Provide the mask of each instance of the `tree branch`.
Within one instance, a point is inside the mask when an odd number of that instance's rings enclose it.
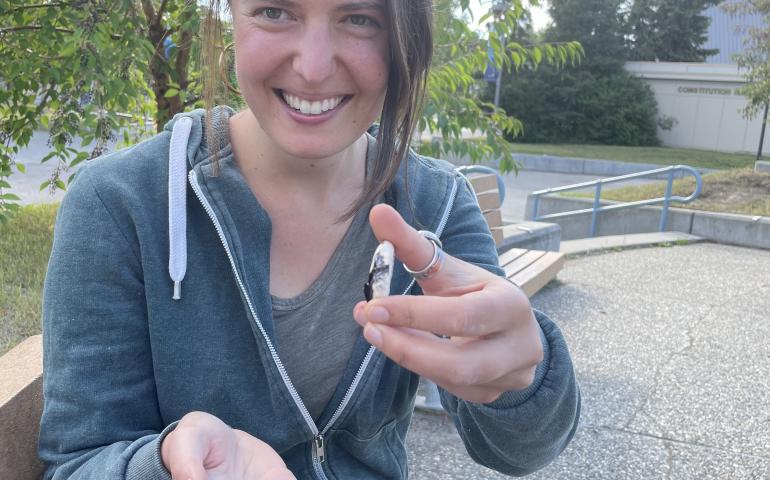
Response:
[[[27,5],[16,7],[11,10],[14,12],[21,11],[31,9],[41,8],[58,7],[69,7],[72,5],[67,2],[53,2],[49,3],[43,3],[39,4]]]
[[[167,2],[167,0],[162,0],[160,5],[156,13],[157,24],[159,25],[162,19],[163,14],[164,14]]]
[[[0,28],[0,35],[13,32],[22,31],[31,31],[42,30],[44,27],[37,25],[25,25],[23,26],[18,26],[12,27]],[[73,30],[69,29],[59,28],[54,28],[54,30],[59,32],[66,33],[73,33]]]
[[[151,0],[142,0],[141,2],[146,19],[148,25],[153,25],[155,18],[155,12]]]
[[[8,33],[23,31],[34,31],[43,30],[45,27],[38,25],[26,25],[22,26],[18,26],[12,27],[0,28],[0,36],[4,35]],[[53,29],[57,32],[73,34],[75,30],[56,27]],[[119,40],[123,39],[123,35],[110,34],[111,39],[115,40]]]

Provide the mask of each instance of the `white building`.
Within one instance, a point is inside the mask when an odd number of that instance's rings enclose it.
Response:
[[[743,117],[742,110],[746,104],[746,98],[737,92],[745,83],[736,64],[683,63],[673,62],[628,62],[625,69],[643,79],[651,86],[658,103],[659,116],[663,118],[669,117],[673,119],[672,130],[659,130],[658,135],[664,145],[675,147],[734,152],[757,152],[761,130],[760,115],[750,120]],[[767,133],[763,150],[765,154],[770,154],[770,132]]]
[[[656,96],[660,116],[674,119],[672,130],[659,130],[659,137],[665,146],[734,152],[757,152],[762,125],[759,114],[751,120],[741,116],[747,100],[737,91],[746,83],[733,59],[734,55],[742,52],[744,38],[748,27],[764,25],[760,15],[745,15],[733,16],[726,13],[719,7],[712,7],[705,12],[711,19],[709,39],[703,48],[719,49],[719,53],[707,59],[705,63],[641,62],[628,62],[625,69],[648,82]],[[763,154],[770,154],[770,130],[766,135]]]

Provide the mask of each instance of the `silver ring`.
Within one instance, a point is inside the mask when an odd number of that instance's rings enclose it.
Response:
[[[405,264],[404,266],[405,270],[415,278],[418,279],[427,279],[439,272],[443,264],[444,253],[442,249],[442,244],[438,236],[432,232],[424,230],[418,232],[430,241],[434,248],[433,255],[429,263],[424,268],[415,271],[409,269]]]

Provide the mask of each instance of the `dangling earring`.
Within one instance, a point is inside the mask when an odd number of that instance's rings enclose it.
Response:
[[[226,87],[231,92],[240,96],[241,92],[231,83],[230,76],[231,66],[228,58],[229,56],[228,51],[234,49],[234,42],[230,42],[225,46],[220,55],[219,60],[219,70],[220,76]]]

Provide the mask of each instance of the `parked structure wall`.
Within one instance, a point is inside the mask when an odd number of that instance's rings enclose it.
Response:
[[[745,84],[736,64],[681,63],[676,62],[627,62],[626,69],[631,73],[645,80],[653,90],[658,103],[659,116],[673,118],[673,127],[669,130],[659,129],[658,135],[665,146],[732,152],[757,152],[761,128],[760,114],[751,119],[743,118],[742,111],[746,104],[746,98],[737,91]],[[770,154],[770,141],[765,141],[764,154]]]

